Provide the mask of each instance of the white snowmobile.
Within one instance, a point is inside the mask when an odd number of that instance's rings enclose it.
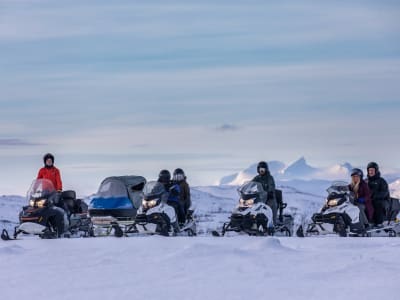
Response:
[[[181,225],[178,224],[176,211],[173,207],[167,204],[169,193],[161,182],[151,181],[145,184],[143,192],[144,196],[141,207],[139,209],[135,219],[135,227],[139,233],[150,234],[159,234],[165,236],[180,235],[196,236],[196,223],[193,214],[194,210],[189,208],[185,223]]]
[[[80,199],[76,199],[75,190],[64,191],[60,193],[56,191],[52,182],[46,179],[35,179],[27,193],[27,198],[29,205],[23,207],[19,215],[20,225],[15,227],[13,237],[9,236],[8,232],[4,229],[1,236],[2,240],[8,240],[17,239],[20,234],[28,234],[37,235],[42,238],[75,237],[89,236],[93,235],[93,230],[91,221],[87,214],[88,207],[84,201]]]
[[[292,235],[293,225],[293,218],[289,215],[283,215],[282,212],[286,206],[285,202],[281,204],[279,221],[274,227],[273,220],[273,213],[271,208],[266,204],[267,198],[267,194],[264,190],[261,183],[250,181],[238,188],[239,197],[239,203],[232,213],[229,222],[223,224],[222,230],[221,234],[216,231],[211,232],[215,236],[224,236],[226,232],[231,232],[244,233],[250,235],[260,236],[269,235],[273,235],[277,233],[282,233],[287,236]]]
[[[392,236],[396,236],[400,230],[400,225],[394,214],[397,215],[393,210],[389,213],[391,217],[389,219],[383,227],[377,228],[372,227],[360,221],[360,209],[354,203],[354,194],[349,190],[348,183],[339,181],[333,183],[327,190],[328,196],[324,205],[319,213],[315,213],[312,217],[312,223],[308,224],[305,234],[301,225],[295,234],[300,237],[316,235],[337,234],[342,237],[351,236],[373,236],[377,235]],[[395,208],[395,202],[393,198],[393,203],[391,207]]]

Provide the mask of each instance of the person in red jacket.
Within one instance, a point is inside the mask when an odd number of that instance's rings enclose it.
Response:
[[[61,191],[62,189],[62,183],[59,169],[54,166],[54,156],[50,153],[48,153],[44,155],[43,159],[44,163],[44,167],[40,169],[38,174],[37,179],[47,179],[51,181],[57,191]]]

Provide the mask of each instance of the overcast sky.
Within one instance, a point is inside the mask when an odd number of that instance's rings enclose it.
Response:
[[[213,184],[222,176],[232,173],[260,160],[279,160],[289,163],[304,155],[311,165],[324,166],[347,161],[355,165],[363,165],[374,159],[385,168],[399,168],[400,56],[400,3],[396,1],[101,1],[38,1],[0,0],[0,194],[23,194],[41,166],[43,153],[52,152],[56,157],[56,164],[61,170],[65,188],[76,188],[81,195],[95,192],[101,180],[110,175],[137,174],[154,180],[161,168],[183,167],[192,185]]]

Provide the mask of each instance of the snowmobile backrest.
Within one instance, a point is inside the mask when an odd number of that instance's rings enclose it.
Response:
[[[395,220],[400,211],[400,200],[396,198],[392,198],[392,196],[389,200],[388,218],[391,220]]]
[[[74,200],[76,199],[76,195],[75,191],[71,190],[67,190],[62,192],[62,198],[63,200],[67,200],[71,199]]]

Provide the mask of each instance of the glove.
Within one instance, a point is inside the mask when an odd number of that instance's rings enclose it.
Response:
[[[357,202],[363,204],[365,204],[365,198],[363,197],[361,197],[357,199]]]

